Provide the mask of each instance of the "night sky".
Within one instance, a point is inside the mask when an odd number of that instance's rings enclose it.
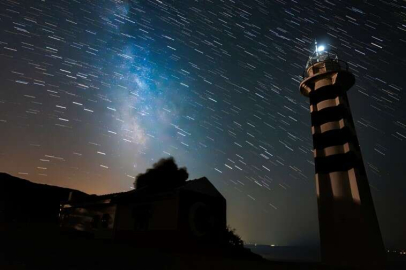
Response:
[[[308,56],[314,49],[314,40],[337,52],[341,59],[347,61],[357,81],[348,93],[382,232],[387,247],[406,247],[406,162],[402,155],[406,148],[406,109],[405,105],[406,45],[406,6],[404,1],[381,1],[217,0],[209,1],[125,0],[54,0],[0,0],[0,171],[36,182],[74,188],[90,193],[102,194],[130,190],[136,175],[143,172],[162,157],[174,156],[180,166],[187,166],[191,179],[206,175],[227,199],[229,224],[248,242],[281,245],[318,245],[319,238],[309,106],[308,99],[300,95],[299,84]]]

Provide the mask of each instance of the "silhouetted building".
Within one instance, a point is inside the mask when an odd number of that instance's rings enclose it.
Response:
[[[154,243],[161,244],[165,241],[178,244],[194,241],[212,241],[222,234],[226,226],[226,200],[210,182],[206,177],[195,180],[187,181],[180,186],[173,188],[156,189],[147,187],[126,192],[99,196],[94,195],[82,200],[71,200],[61,205],[60,226],[64,229],[85,232],[91,234],[96,238],[122,239],[127,241],[132,239],[139,243]]]
[[[310,99],[310,106],[314,151],[316,187],[317,191],[322,261],[329,264],[366,267],[381,266],[385,260],[385,253],[383,244],[364,165],[346,92],[356,83],[353,74],[349,72],[347,63],[339,60],[336,54],[325,51],[322,46],[318,47],[316,42],[316,50],[307,62],[304,79],[300,84],[300,90],[302,94]]]

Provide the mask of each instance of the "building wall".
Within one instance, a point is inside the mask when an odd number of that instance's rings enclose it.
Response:
[[[218,238],[226,227],[226,200],[222,197],[218,197],[208,196],[198,192],[187,191],[181,193],[180,197],[179,218],[180,230],[188,234],[192,238],[199,240],[205,240],[212,242],[213,238]]]
[[[141,232],[159,230],[177,230],[178,202],[177,198],[173,198],[171,199],[166,199],[157,201],[136,203],[120,204],[117,213],[117,217],[115,231],[130,231]]]

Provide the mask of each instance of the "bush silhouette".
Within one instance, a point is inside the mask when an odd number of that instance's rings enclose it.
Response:
[[[153,167],[149,169],[144,173],[137,175],[134,184],[134,188],[138,189],[146,187],[153,189],[162,189],[175,188],[185,183],[189,176],[186,168],[178,168],[178,167],[173,157],[168,158],[164,158],[160,159],[157,163],[153,164]]]
[[[224,244],[227,244],[225,245],[237,248],[242,248],[244,247],[244,243],[240,236],[235,233],[235,229],[234,229],[229,226],[228,225],[224,231],[223,238]]]

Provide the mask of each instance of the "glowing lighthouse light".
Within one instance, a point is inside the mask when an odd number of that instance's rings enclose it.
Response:
[[[320,52],[324,51],[325,50],[325,46],[321,45],[322,46],[317,47],[317,51]]]

